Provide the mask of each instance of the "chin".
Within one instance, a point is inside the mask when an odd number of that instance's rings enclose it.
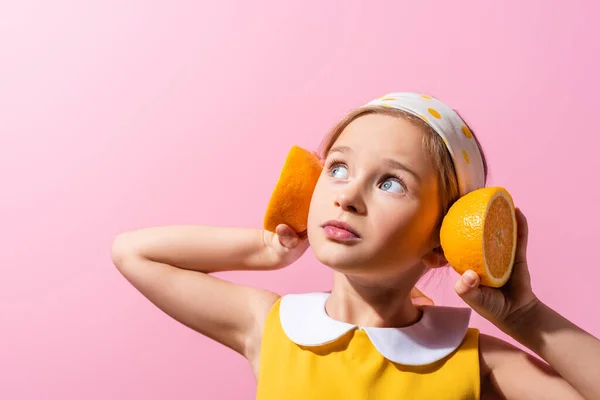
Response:
[[[318,261],[323,264],[336,271],[344,273],[361,270],[365,268],[365,266],[370,264],[370,258],[365,256],[357,247],[349,246],[331,241],[318,240],[315,244],[311,243],[311,248]]]

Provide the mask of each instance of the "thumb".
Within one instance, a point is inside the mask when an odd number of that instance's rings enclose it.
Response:
[[[299,237],[295,231],[289,226],[284,224],[281,224],[276,227],[276,233],[278,237],[280,244],[284,247],[290,249],[294,248],[298,245],[299,241]]]
[[[483,306],[483,294],[480,285],[480,279],[478,274],[471,270],[469,270],[462,274],[461,278],[455,283],[455,291],[469,306],[477,311],[479,309]]]
[[[526,262],[527,256],[527,252],[528,238],[529,232],[528,223],[527,219],[523,213],[519,208],[515,209],[517,224],[517,248],[515,258],[515,264]]]

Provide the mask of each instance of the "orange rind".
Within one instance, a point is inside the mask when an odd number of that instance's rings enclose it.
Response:
[[[306,232],[310,204],[313,192],[322,170],[322,165],[318,156],[309,151],[297,146],[293,146],[286,157],[283,167],[268,204],[264,219],[264,229],[273,232],[279,224],[286,224],[298,233]]]
[[[516,253],[517,241],[517,226],[515,209],[512,197],[507,190],[501,187],[489,187],[473,191],[458,199],[452,206],[444,218],[440,232],[441,245],[446,259],[454,270],[460,274],[468,270],[473,270],[478,274],[482,285],[492,287],[500,287],[506,284],[512,273]]]

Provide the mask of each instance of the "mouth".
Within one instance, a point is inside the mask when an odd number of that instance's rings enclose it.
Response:
[[[330,239],[338,241],[355,241],[361,238],[359,234],[353,227],[346,223],[339,221],[334,220],[330,220],[320,226],[324,229],[326,236]]]

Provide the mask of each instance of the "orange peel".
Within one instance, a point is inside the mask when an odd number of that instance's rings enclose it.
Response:
[[[306,232],[310,204],[313,192],[323,167],[318,156],[311,152],[298,146],[293,146],[286,157],[281,173],[270,198],[264,218],[264,229],[273,232],[279,224],[286,224],[298,233]]]
[[[473,191],[460,198],[454,203],[445,216],[440,231],[440,241],[446,259],[455,271],[461,274],[468,270],[473,270],[478,274],[482,285],[492,287],[500,287],[506,284],[512,273],[516,253],[517,241],[517,229],[516,214],[513,199],[509,192],[501,187],[489,187]]]

